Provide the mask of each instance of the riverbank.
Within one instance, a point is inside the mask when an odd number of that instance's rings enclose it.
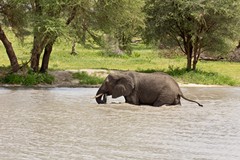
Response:
[[[54,77],[54,80],[52,84],[42,83],[35,85],[28,85],[14,84],[10,84],[0,83],[0,87],[19,87],[44,88],[64,87],[81,87],[96,88],[100,86],[100,84],[90,85],[82,83],[81,83],[79,79],[75,78],[74,79],[74,74],[84,72],[91,76],[97,76],[103,78],[104,78],[110,73],[115,71],[102,70],[100,69],[82,69],[80,70],[63,70],[49,71],[48,74]],[[0,76],[5,76],[3,75],[2,75]]]
[[[96,76],[104,78],[106,78],[108,74],[113,73],[120,70],[113,70],[95,69],[79,69],[81,70],[76,70],[58,71],[50,71],[49,74],[53,75],[55,79],[54,84],[53,82],[52,86],[57,87],[91,87],[91,88],[95,87],[99,87],[101,85],[91,85],[81,84],[78,79],[74,78],[73,79],[73,74],[77,72],[85,72],[91,76]],[[229,85],[207,85],[203,84],[187,83],[178,82],[181,88],[182,87],[226,87]]]
[[[86,84],[82,84],[79,79],[73,77],[75,76],[72,76],[76,73],[79,73],[84,72],[91,76],[95,76],[100,77],[104,79],[109,73],[113,73],[119,70],[115,70],[95,69],[81,69],[79,70],[65,70],[49,71],[48,73],[54,77],[54,80],[52,84],[39,84],[30,86],[26,86],[18,84],[0,84],[0,87],[21,87],[40,88],[52,88],[59,87],[76,88],[80,87],[89,88],[96,88],[100,87],[101,84],[90,85]],[[182,87],[227,87],[227,85],[208,85],[202,84],[186,83],[178,82],[181,88]]]
[[[82,69],[78,70],[74,70],[58,71],[49,71],[49,74],[53,76],[55,80],[51,86],[56,87],[91,87],[91,88],[95,87],[99,87],[101,85],[99,84],[93,85],[81,84],[80,80],[76,78],[74,78],[73,74],[76,73],[86,72],[87,74],[91,76],[95,76],[103,78],[108,77],[106,76],[110,73],[112,73],[115,71],[111,71],[100,69]]]

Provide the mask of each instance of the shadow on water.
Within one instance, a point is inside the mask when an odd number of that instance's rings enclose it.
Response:
[[[97,89],[91,88],[66,88],[44,89],[12,89],[0,88],[0,115],[1,119],[0,124],[0,157],[5,160],[16,159],[97,159],[134,159],[138,160],[155,159],[181,159],[230,160],[240,159],[240,125],[239,116],[240,112],[239,101],[240,88],[213,88],[187,87],[182,89],[184,94],[188,97],[203,103],[204,107],[199,107],[195,104],[182,100],[182,106],[165,106],[161,107],[137,106],[125,104],[123,98],[113,100],[109,97],[109,103],[104,105],[98,105],[92,97],[96,94]]]

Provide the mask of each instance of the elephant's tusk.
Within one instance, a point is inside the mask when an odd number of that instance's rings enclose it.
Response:
[[[92,98],[95,99],[101,97],[104,93],[101,93],[99,94]]]

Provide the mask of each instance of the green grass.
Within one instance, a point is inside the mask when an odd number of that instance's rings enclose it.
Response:
[[[187,72],[186,69],[176,69],[172,70],[168,70],[165,72],[175,77],[180,81],[184,82],[185,83],[190,83],[203,84],[207,84],[224,85],[228,85],[233,86],[238,85],[239,82],[238,81],[233,79],[228,76],[225,76],[215,72],[208,72],[199,70]]]
[[[218,85],[224,85],[235,86],[239,85],[239,81],[235,80],[228,76],[225,76],[215,72],[207,72],[199,70],[187,72],[185,68],[172,68],[171,66],[166,70],[139,70],[137,71],[147,73],[160,72],[164,72],[174,77],[178,82],[185,83],[206,84],[205,85],[211,84]]]
[[[38,84],[52,84],[54,80],[54,77],[46,73],[47,74],[36,73],[29,71],[29,72],[24,74],[14,73],[7,74],[5,77],[1,77],[0,80],[1,83],[10,84],[18,84],[28,86],[32,86]]]
[[[93,85],[97,84],[101,84],[104,80],[104,78],[102,78],[95,76],[91,76],[86,73],[86,72],[78,72],[73,74],[73,78],[78,79],[81,85],[82,84]]]
[[[240,63],[226,62],[220,62],[200,61],[197,65],[197,71],[193,72],[186,72],[184,68],[186,67],[186,57],[178,53],[174,53],[175,56],[168,58],[164,58],[166,54],[169,55],[175,51],[164,50],[156,51],[142,45],[134,46],[133,54],[130,56],[126,55],[114,56],[105,54],[102,50],[96,48],[94,49],[87,49],[83,48],[79,45],[76,46],[77,55],[70,55],[71,49],[71,42],[66,42],[63,40],[57,42],[54,46],[53,51],[50,58],[49,69],[52,70],[70,70],[89,69],[87,68],[96,69],[105,69],[112,70],[110,69],[123,70],[151,71],[163,71],[168,73],[176,78],[178,82],[187,83],[210,84],[228,85],[235,86],[240,86]],[[17,41],[15,41],[15,37],[10,34],[10,39],[13,43],[14,48],[20,63],[28,61],[30,57],[31,45],[32,38],[27,38],[23,46]],[[3,45],[0,45],[0,67],[5,68],[9,65],[9,61]],[[91,83],[89,82],[81,82],[84,83]],[[89,76],[87,79],[91,79]]]

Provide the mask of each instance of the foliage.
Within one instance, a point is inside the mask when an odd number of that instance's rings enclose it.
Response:
[[[33,35],[31,54],[31,68],[36,72],[44,72],[48,69],[49,59],[53,46],[59,36],[69,37],[73,37],[73,50],[76,42],[85,43],[88,35],[99,44],[100,38],[95,34],[98,33],[102,34],[105,33],[109,33],[117,36],[120,31],[121,41],[124,50],[129,50],[129,44],[132,37],[136,35],[143,24],[143,18],[141,10],[144,0],[137,0],[137,5],[131,1],[125,0],[118,1],[114,0],[107,1],[81,0],[43,0],[39,1],[17,0],[12,0],[8,1],[2,1],[4,6],[13,5],[8,10],[10,14],[7,18],[12,20],[11,22],[15,22],[13,17],[21,16],[19,20],[24,19],[22,27],[19,23],[14,23],[17,28],[28,28]],[[39,65],[42,52],[44,52],[41,69]],[[19,15],[14,16],[18,11],[19,7]],[[0,11],[4,7],[0,6]]]
[[[27,20],[28,14],[26,14],[26,8],[25,3],[20,3],[23,1],[21,0],[7,0],[9,1],[4,0],[0,0],[0,24],[4,24],[6,26],[11,27],[15,35],[23,41],[24,35],[25,35],[29,32],[26,30],[27,24]]]
[[[97,17],[97,21],[99,26],[103,32],[112,36],[118,40],[119,46],[120,49],[129,53],[131,53],[131,48],[130,44],[133,37],[138,36],[139,36],[141,32],[144,27],[144,13],[142,12],[142,8],[144,5],[144,0],[137,0],[133,1],[125,0],[112,0],[108,1],[99,1],[96,8],[96,12],[98,13]]]
[[[96,14],[95,10],[97,1],[87,0],[77,1],[74,5],[69,5],[69,7],[73,6],[73,11],[72,13],[68,12],[68,17],[74,16],[74,20],[73,18],[72,21],[69,26],[68,35],[71,40],[72,38],[73,43],[78,43],[84,46],[85,47],[87,47],[87,43],[96,43],[101,46],[101,41],[100,37],[103,33],[99,33],[98,29],[99,29],[97,20],[96,19]]]
[[[145,36],[147,41],[158,41],[162,44],[169,47],[179,46],[183,52],[187,55],[187,70],[195,69],[200,55],[203,51],[214,52],[227,52],[230,48],[229,43],[239,39],[239,29],[238,24],[240,21],[240,1],[230,0],[221,1],[205,0],[147,0],[144,10],[147,14],[146,23],[146,31]]]
[[[30,70],[27,74],[23,74],[13,73],[7,75],[3,78],[0,79],[1,84],[2,83],[11,84],[18,84],[28,86],[30,86],[38,84],[52,84],[54,80],[54,78],[53,76],[46,73],[44,74],[39,73],[35,73],[31,71]]]
[[[101,78],[97,76],[93,76],[89,75],[85,72],[81,72],[79,73],[75,73],[73,74],[73,78],[75,78],[79,79],[81,85],[82,84],[92,85],[101,84],[104,80],[104,78]]]

